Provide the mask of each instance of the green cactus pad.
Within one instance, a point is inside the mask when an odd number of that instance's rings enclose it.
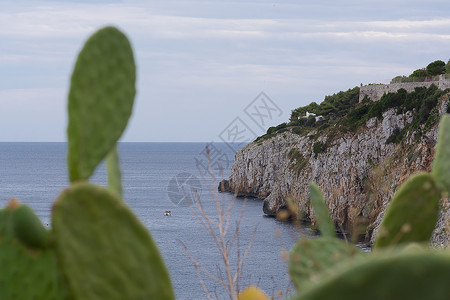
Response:
[[[439,128],[438,139],[436,149],[436,154],[433,162],[432,169],[432,174],[434,177],[438,186],[444,191],[450,194],[450,115],[443,115],[440,122]]]
[[[5,239],[8,238],[12,237],[14,235],[13,232],[11,224],[11,211],[12,210],[7,207],[3,209],[0,209],[0,242]]]
[[[115,28],[107,27],[100,30],[90,37],[79,54],[71,79],[68,108],[69,112],[68,135],[68,165],[70,181],[87,180],[98,165],[117,142],[125,128],[132,111],[135,93],[135,67],[132,49],[128,40],[125,35]]]
[[[49,238],[49,233],[44,227],[38,217],[36,216],[31,208],[25,205],[21,205],[12,210],[12,224],[15,235],[23,244],[29,247],[34,248],[45,248],[48,244]]]
[[[16,239],[13,227],[13,211],[8,208],[1,210],[0,231],[0,299],[25,300],[31,299],[42,300],[51,300],[64,299],[64,290],[61,276],[58,271],[55,253],[50,248],[42,249],[30,249]]]
[[[329,276],[333,274],[333,267],[340,263],[347,262],[356,257],[364,254],[360,249],[343,241],[336,238],[324,237],[310,239],[302,239],[292,248],[290,256],[289,271],[292,280],[297,290],[302,292],[314,285],[319,283]]]
[[[309,191],[311,202],[319,229],[322,235],[326,237],[336,237],[335,227],[332,221],[326,204],[322,194],[319,188],[315,182],[311,182],[309,186]]]
[[[338,275],[331,277],[306,292],[293,298],[300,300],[345,299],[386,300],[396,300],[400,299],[419,300],[425,299],[432,300],[450,299],[450,256],[448,252],[439,253],[432,251],[419,251],[418,253],[398,254],[376,255],[366,260],[360,260],[357,264],[348,266],[342,269]]]
[[[0,237],[4,229],[6,220],[6,214],[5,209],[0,209]]]
[[[438,218],[439,210],[440,191],[437,187],[433,177],[428,173],[422,172],[412,176],[403,184],[400,187],[389,204],[384,216],[377,234],[374,249],[398,244],[408,242],[428,242],[435,227]]]
[[[108,187],[113,191],[117,193],[119,197],[122,197],[122,192],[121,173],[117,145],[115,145],[108,154],[106,158],[107,171],[108,177]]]
[[[73,185],[64,191],[54,204],[52,219],[57,256],[66,280],[69,292],[73,298],[86,300],[95,299],[174,299],[169,277],[160,255],[146,228],[140,223],[126,205],[118,199],[117,194],[106,189],[84,182]]]

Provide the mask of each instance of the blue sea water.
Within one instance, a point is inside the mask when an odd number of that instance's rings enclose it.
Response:
[[[153,238],[157,244],[168,268],[177,299],[206,299],[195,269],[184,248],[183,243],[203,268],[216,275],[219,269],[223,270],[220,255],[212,237],[204,228],[186,203],[191,199],[193,186],[206,212],[213,220],[217,220],[217,215],[215,202],[217,183],[223,178],[228,178],[234,158],[234,151],[225,143],[216,143],[209,145],[211,162],[216,181],[214,185],[210,176],[202,177],[203,167],[208,165],[205,153],[205,143],[119,143],[119,150],[121,161],[124,199],[141,221],[150,231]],[[45,225],[51,226],[51,207],[53,202],[68,184],[65,143],[0,143],[0,207],[4,207],[10,198],[16,198],[32,207]],[[244,204],[244,214],[239,227],[241,251],[242,256],[255,231],[252,246],[244,264],[240,282],[242,287],[252,284],[260,286],[269,295],[274,295],[275,291],[286,290],[289,285],[287,265],[282,258],[282,249],[289,249],[301,235],[311,235],[307,228],[298,233],[292,225],[263,216],[261,200],[237,198],[232,209],[231,234]],[[229,298],[222,286],[207,277],[203,276],[206,285],[210,293],[224,299]],[[106,185],[106,175],[104,166],[100,166],[90,181]],[[225,202],[234,201],[231,194],[219,194],[219,199],[225,198]],[[171,210],[172,216],[164,217],[165,210]],[[236,266],[235,255],[231,263],[233,271]],[[223,175],[217,167],[220,163],[223,167]],[[232,250],[233,256],[237,252]]]

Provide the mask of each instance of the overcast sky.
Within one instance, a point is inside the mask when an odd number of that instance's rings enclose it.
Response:
[[[388,81],[397,75],[406,75],[436,59],[447,61],[450,57],[450,2],[429,0],[317,1],[193,1],[189,0],[141,1],[105,1],[0,1],[0,141],[65,141],[67,121],[66,106],[69,80],[77,53],[88,36],[105,25],[115,25],[127,34],[133,46],[138,69],[137,94],[133,115],[122,141],[221,141],[221,134],[237,121],[258,136],[268,127],[288,120],[291,110],[314,101],[321,102],[324,96],[362,84]],[[255,106],[259,100],[251,102],[263,91],[278,109],[265,122],[261,129],[255,120],[245,113],[249,106]]]

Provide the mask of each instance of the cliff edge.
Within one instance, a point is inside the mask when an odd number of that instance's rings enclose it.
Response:
[[[418,107],[405,109],[409,95],[395,107],[387,108],[377,116],[368,118],[354,131],[337,130],[342,122],[334,122],[325,132],[316,127],[300,134],[290,126],[281,132],[253,142],[236,153],[229,180],[221,183],[219,187],[221,191],[235,192],[239,196],[251,196],[263,199],[263,209],[265,214],[274,216],[282,209],[286,207],[286,198],[294,199],[305,218],[315,222],[308,198],[308,186],[311,181],[316,182],[322,190],[336,227],[342,231],[348,232],[363,220],[367,223],[366,242],[371,241],[387,205],[399,185],[412,174],[422,170],[430,171],[436,142],[439,116],[447,112],[449,93],[439,97],[428,113],[427,118],[423,120],[423,110]],[[433,244],[448,245],[450,236],[447,231],[450,212],[447,198],[443,204],[448,208],[442,210],[441,217],[433,237]]]

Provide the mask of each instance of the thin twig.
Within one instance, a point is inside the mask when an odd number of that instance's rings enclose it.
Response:
[[[182,245],[184,249],[188,255],[189,258],[194,265],[197,275],[199,278],[201,286],[208,298],[208,299],[212,299],[212,298],[207,289],[202,276],[201,275],[200,270],[202,267],[195,259],[191,254],[186,245],[180,240],[178,240]],[[207,274],[207,271],[205,270],[206,271],[205,274]],[[215,280],[214,278],[211,279]]]
[[[256,235],[256,227],[253,232],[252,236],[242,256],[241,255],[240,237],[239,232],[241,221],[243,219],[246,200],[243,203],[239,217],[235,225],[234,231],[230,239],[227,238],[231,223],[232,208],[237,197],[236,192],[231,201],[226,202],[227,200],[224,194],[220,197],[216,188],[216,180],[212,168],[209,149],[207,147],[206,151],[208,160],[208,174],[211,180],[210,184],[206,184],[209,194],[214,200],[215,208],[217,215],[217,219],[213,219],[208,215],[198,194],[194,192],[194,205],[189,206],[194,215],[206,231],[211,235],[218,250],[224,269],[222,270],[217,264],[217,277],[208,271],[195,259],[184,244],[182,244],[188,256],[193,263],[201,283],[203,289],[209,299],[213,299],[206,287],[203,277],[205,275],[222,286],[232,300],[237,299],[240,289],[240,283],[244,262],[250,250]],[[236,245],[236,268],[234,273],[232,270],[230,254]],[[201,175],[204,182],[206,182],[204,173],[199,169]],[[214,293],[217,299],[219,298],[215,289]],[[220,167],[221,175],[223,175],[223,169]]]

